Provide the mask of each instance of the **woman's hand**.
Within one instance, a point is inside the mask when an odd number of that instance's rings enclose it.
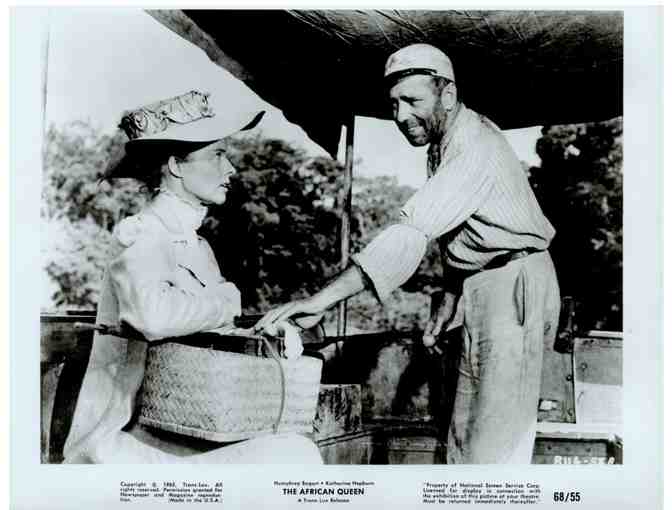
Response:
[[[318,307],[311,298],[307,298],[290,302],[273,309],[266,313],[253,329],[257,332],[263,331],[267,334],[275,336],[282,332],[277,328],[281,323],[291,318],[299,326],[304,329],[310,328],[317,324],[323,317],[325,311]]]

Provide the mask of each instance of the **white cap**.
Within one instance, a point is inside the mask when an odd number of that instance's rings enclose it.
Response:
[[[417,74],[424,74],[432,76],[441,76],[451,81],[454,81],[454,75],[452,63],[446,54],[437,48],[427,44],[412,44],[401,49],[392,54],[387,60],[384,75],[386,80],[395,82],[406,76]]]

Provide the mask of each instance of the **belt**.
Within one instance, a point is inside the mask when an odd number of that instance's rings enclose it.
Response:
[[[539,252],[539,250],[525,249],[523,250],[511,251],[495,257],[488,262],[484,267],[479,270],[475,271],[476,272],[500,268],[505,266],[512,261],[520,259],[532,254]]]
[[[481,268],[474,270],[462,270],[456,269],[455,274],[457,277],[455,283],[461,286],[462,281],[471,276],[484,271],[502,268],[512,261],[520,259],[532,254],[540,252],[542,250],[528,249],[521,250],[517,250],[504,253],[493,258]]]

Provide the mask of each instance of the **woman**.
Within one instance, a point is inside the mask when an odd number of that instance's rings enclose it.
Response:
[[[224,280],[209,244],[196,234],[209,205],[225,203],[230,177],[236,172],[226,157],[226,139],[211,136],[234,132],[224,126],[232,120],[225,115],[217,116],[207,94],[192,92],[125,113],[120,125],[129,138],[119,159],[110,166],[105,179],[131,177],[142,180],[150,188],[157,188],[151,201],[141,212],[120,222],[115,231],[116,246],[105,276],[97,318],[97,324],[114,325],[126,324],[141,333],[147,341],[205,331],[233,329],[233,317],[240,314],[240,293],[233,284]],[[292,434],[277,435],[226,445],[153,430],[139,425],[134,418],[136,399],[143,377],[148,342],[97,333],[64,452],[66,463],[322,463],[317,447],[307,438]],[[253,128],[264,114],[259,114],[245,129]]]

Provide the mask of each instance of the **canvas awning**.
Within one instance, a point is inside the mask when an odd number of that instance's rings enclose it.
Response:
[[[253,10],[150,10],[149,14],[187,40],[202,48],[213,61],[244,82],[262,98],[282,110],[289,121],[300,125],[313,140],[334,156],[342,128],[353,115],[389,118],[381,78],[385,60],[396,49],[415,42],[427,42],[444,50],[453,59],[459,94],[469,107],[486,115],[505,129],[545,124],[557,124],[604,120],[622,114],[623,16],[621,11],[310,11]]]
[[[341,266],[344,270],[349,264],[349,234],[352,182],[354,115],[389,118],[382,78],[385,61],[392,52],[406,45],[418,42],[429,43],[445,51],[453,61],[459,97],[471,108],[489,117],[503,129],[605,120],[622,114],[623,52],[623,14],[615,11],[403,11],[153,10],[148,13],[182,37],[203,49],[211,60],[242,81],[263,99],[282,110],[288,120],[302,127],[309,137],[336,158],[342,127],[347,126],[346,157],[344,168],[344,198],[341,216]],[[346,331],[346,303],[340,302],[337,334],[344,335]]]

